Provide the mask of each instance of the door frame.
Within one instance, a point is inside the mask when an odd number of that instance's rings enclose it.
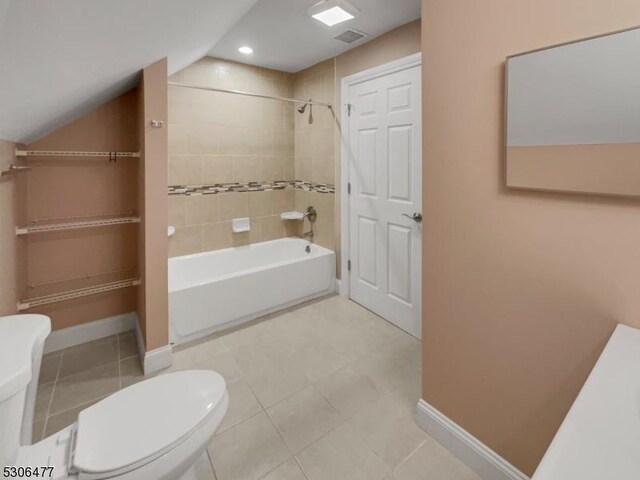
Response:
[[[350,146],[349,142],[350,118],[345,109],[349,102],[349,88],[360,83],[405,70],[418,66],[422,66],[422,56],[420,52],[341,78],[340,94],[342,111],[341,157],[340,174],[340,218],[341,238],[340,242],[341,254],[341,277],[339,283],[339,295],[350,298],[350,274],[347,263],[350,257],[350,205],[348,189],[350,167]]]

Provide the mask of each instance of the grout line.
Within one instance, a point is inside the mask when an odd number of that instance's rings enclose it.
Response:
[[[427,436],[415,449],[404,458],[391,470],[392,474],[396,475],[395,474],[395,473],[401,465],[417,452],[428,440]]]
[[[217,476],[215,472],[215,468],[211,459],[208,448],[208,444],[207,447],[205,449],[205,453],[209,462],[210,467],[213,474],[213,480],[217,480]]]
[[[65,349],[61,351],[60,357],[61,357],[57,368],[50,399],[45,415],[44,424],[43,426],[41,438],[45,438],[46,430],[48,423],[55,393],[59,378],[60,373],[64,359],[64,355]],[[36,396],[37,398],[37,391]]]

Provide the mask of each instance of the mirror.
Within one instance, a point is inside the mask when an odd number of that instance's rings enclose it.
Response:
[[[506,152],[507,186],[517,188],[632,196],[640,196],[640,27],[625,31],[512,56],[506,60]]]

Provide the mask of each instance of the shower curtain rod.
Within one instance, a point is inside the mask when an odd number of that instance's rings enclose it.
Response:
[[[291,98],[268,95],[254,93],[236,90],[209,87],[172,82],[168,82],[169,85],[187,88],[211,91],[223,93],[227,93],[253,97],[263,98],[277,100],[303,104],[325,106],[332,110],[332,103],[317,102],[310,100],[302,100]]]

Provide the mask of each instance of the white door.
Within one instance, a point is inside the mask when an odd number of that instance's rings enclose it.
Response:
[[[414,336],[421,337],[421,93],[421,66],[408,68],[348,86],[349,120],[349,250],[348,257],[350,261],[349,289],[351,298]]]

